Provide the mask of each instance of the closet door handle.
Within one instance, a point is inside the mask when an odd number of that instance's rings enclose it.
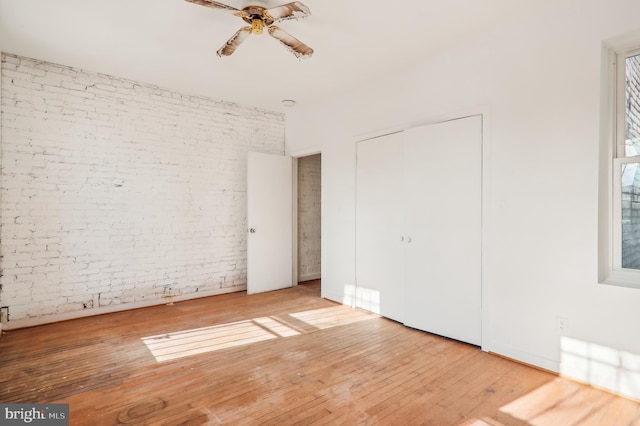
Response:
[[[407,237],[407,243],[411,243],[412,240],[411,237]]]
[[[404,236],[400,236],[400,242],[404,242]]]

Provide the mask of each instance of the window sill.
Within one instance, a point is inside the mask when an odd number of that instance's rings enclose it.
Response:
[[[640,271],[628,270],[610,270],[605,279],[599,281],[600,284],[622,287],[638,289],[640,290]]]

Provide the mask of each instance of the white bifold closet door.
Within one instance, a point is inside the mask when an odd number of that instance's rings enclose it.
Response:
[[[356,267],[357,282],[356,291],[356,306],[398,321],[402,322],[404,309],[404,295],[403,291],[404,273],[404,246],[400,240],[400,231],[405,216],[404,203],[402,171],[403,152],[401,148],[403,142],[402,133],[396,133],[358,143],[357,148]]]
[[[481,210],[482,118],[477,116],[410,129],[400,133],[361,142],[357,144],[357,249],[356,253],[357,295],[369,295],[369,299],[357,299],[358,306],[375,311],[366,306],[378,294],[378,313],[412,327],[477,345],[481,345]]]
[[[481,344],[481,166],[482,129],[481,117],[477,116],[406,130],[405,135],[405,149],[406,229],[413,239],[406,253],[405,272],[405,305],[406,313],[404,321],[406,325],[477,345]]]

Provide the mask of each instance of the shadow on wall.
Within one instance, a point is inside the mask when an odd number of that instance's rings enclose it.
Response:
[[[589,342],[563,336],[560,343],[561,354],[560,363],[560,372],[563,376],[609,390],[620,395],[640,400],[640,355]]]

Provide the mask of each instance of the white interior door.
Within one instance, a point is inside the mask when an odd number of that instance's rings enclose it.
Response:
[[[405,131],[405,182],[407,209],[407,232],[411,239],[406,251],[405,324],[412,327],[477,345],[481,345],[481,208],[482,120],[480,116],[476,116],[412,129]]]
[[[395,133],[357,143],[356,258],[356,306],[398,321],[403,321],[404,303],[403,287],[404,275],[404,245],[402,233],[404,214],[402,186],[403,152],[402,148],[403,140],[402,133]]]
[[[292,286],[293,227],[292,202],[292,159],[289,157],[250,152],[248,158],[247,201],[247,219],[248,227],[247,250],[247,294],[276,290]]]

